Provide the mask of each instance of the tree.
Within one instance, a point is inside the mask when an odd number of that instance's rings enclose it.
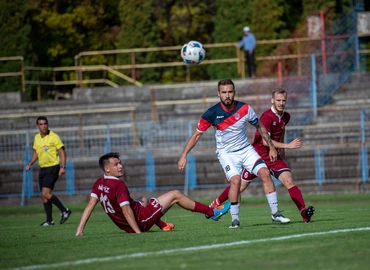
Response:
[[[39,65],[46,66],[69,66],[74,64],[74,56],[82,51],[107,49],[115,47],[115,39],[118,31],[113,30],[119,26],[119,20],[117,17],[117,10],[118,0],[95,1],[85,0],[74,1],[68,0],[51,0],[47,1],[37,0],[32,0],[32,6],[29,10],[29,16],[32,21],[32,41],[34,45],[34,51],[37,56],[37,61]]]
[[[30,40],[30,35],[31,27],[25,15],[27,10],[27,5],[25,1],[19,0],[8,0],[4,1],[0,1],[0,20],[2,23],[0,29],[0,57],[21,56],[26,58],[25,63],[31,63],[29,58],[27,57],[27,53],[31,51]],[[19,77],[4,77],[0,78],[0,86],[1,84],[0,92],[14,92],[22,90],[21,78]],[[20,61],[0,61],[0,73],[15,72],[19,72],[21,69]]]
[[[209,0],[205,1],[199,0],[184,1],[166,0],[155,0],[151,1],[137,0],[121,0],[120,4],[121,30],[119,37],[119,48],[142,48],[172,46],[181,45],[193,39],[201,42],[205,44],[211,41],[212,23],[211,19],[213,14],[213,1]],[[165,82],[184,81],[186,75],[184,67],[172,67],[165,70],[158,68],[135,70],[137,79],[143,82]],[[167,62],[177,62],[181,61],[179,51],[166,51],[164,52],[156,52],[135,54],[135,61],[138,63]],[[199,78],[205,78],[207,75],[204,67],[199,66],[192,68],[192,80]],[[127,64],[131,63],[130,55],[125,54],[119,57],[120,64]]]
[[[74,66],[75,62],[74,56],[83,51],[110,49],[115,48],[116,36],[118,32],[119,20],[117,16],[117,10],[118,0],[93,1],[87,0],[29,0],[28,3],[27,17],[31,24],[31,28],[30,39],[32,47],[32,58],[36,66],[52,67],[67,66]],[[63,78],[68,79],[75,79],[75,71],[52,74],[50,71],[42,71],[29,74],[34,79],[51,81],[54,75],[59,81]],[[106,63],[109,62],[109,58],[100,56],[84,59],[84,64]],[[54,86],[53,88],[70,90],[71,86],[58,87]],[[43,97],[45,97],[45,91],[43,91]]]
[[[215,4],[213,0],[199,0],[179,1],[169,0],[165,1],[157,0],[156,11],[156,17],[158,20],[161,37],[161,45],[165,46],[178,45],[182,45],[191,40],[196,40],[204,44],[212,43],[213,24],[212,20],[215,10]],[[207,74],[207,66],[203,65],[196,66],[184,66],[167,69],[162,73],[162,82],[169,82],[184,81],[188,71],[192,81],[199,80],[206,80],[209,78]],[[166,54],[162,61],[173,61],[177,62],[182,61],[179,51],[174,51],[174,52]]]
[[[279,46],[276,44],[258,44],[258,40],[270,40],[281,39],[286,37],[288,33],[286,30],[286,24],[283,19],[284,11],[284,0],[278,0],[274,1],[268,0],[257,0],[253,2],[253,12],[251,15],[251,19],[254,31],[257,41],[257,46],[255,52],[256,57],[269,55],[273,50]],[[272,76],[268,73],[266,74],[259,70],[260,63],[257,60],[257,76]]]
[[[241,39],[243,34],[243,27],[251,24],[250,16],[252,12],[252,6],[253,0],[216,0],[216,13],[213,19],[214,26],[214,30],[212,34],[214,44],[215,43],[223,43],[230,42],[235,43]],[[208,68],[208,73],[211,79],[219,79],[228,77],[232,78],[239,77],[235,63],[231,63],[229,64],[220,64],[210,65]],[[213,59],[236,58],[236,50],[234,46],[232,46],[225,48],[215,48],[208,51],[209,56]]]
[[[119,4],[119,8],[118,10],[121,23],[121,29],[118,38],[117,49],[123,49],[140,48],[157,47],[159,43],[159,35],[158,26],[155,22],[154,11],[154,2],[146,0],[121,0]],[[135,70],[135,79],[146,81],[158,81],[160,76],[158,71],[154,69],[148,70]],[[147,63],[154,62],[157,58],[158,54],[156,52],[152,53],[134,53],[135,63]],[[120,65],[132,63],[132,54],[121,54],[117,56],[117,63]],[[131,76],[134,76],[133,72],[127,71],[126,73]],[[125,82],[122,81],[121,84]]]

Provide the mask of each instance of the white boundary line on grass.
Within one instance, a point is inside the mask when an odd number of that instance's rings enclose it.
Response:
[[[248,244],[271,241],[276,241],[303,237],[312,236],[331,234],[350,232],[370,230],[370,227],[362,227],[364,228],[345,229],[339,230],[335,230],[323,232],[319,232],[300,234],[291,235],[268,238],[252,240],[246,240],[227,243],[208,245],[174,249],[170,250],[166,250],[151,252],[142,252],[124,255],[106,257],[98,258],[93,258],[81,260],[49,264],[33,265],[16,268],[12,268],[12,270],[25,270],[40,269],[61,267],[68,266],[87,264],[98,262],[104,262],[109,261],[120,260],[130,258],[134,258],[150,256],[155,255],[160,255],[178,252],[194,251],[226,247],[240,245]]]

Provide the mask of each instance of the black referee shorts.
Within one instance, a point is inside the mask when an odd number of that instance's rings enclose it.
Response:
[[[52,191],[57,180],[59,175],[60,166],[58,165],[55,166],[53,166],[44,168],[40,168],[39,177],[39,183],[40,191],[41,191],[43,187],[50,188]]]

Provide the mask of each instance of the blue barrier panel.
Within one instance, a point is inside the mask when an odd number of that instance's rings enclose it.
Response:
[[[32,165],[28,173],[25,169],[24,169],[24,173],[26,173],[26,180],[27,198],[29,198],[32,196],[34,196],[33,186],[33,182]],[[29,145],[27,144],[24,151],[24,168],[29,162],[31,158],[30,156],[29,149]]]
[[[361,135],[361,143],[364,144],[365,142],[365,134],[366,136],[365,131],[365,112],[363,109],[360,113],[360,119]]]
[[[27,173],[29,173],[25,170],[24,169],[23,176],[22,188],[21,199],[21,206],[24,206],[25,202],[24,204],[25,200],[26,184],[27,180]]]
[[[194,155],[190,152],[187,156],[187,163],[185,167],[185,175],[184,190],[184,194],[188,196],[188,190],[191,189],[195,189],[197,185],[196,182],[196,163]]]
[[[312,97],[312,102],[313,106],[314,116],[315,118],[317,115],[317,90],[316,73],[316,69],[315,54],[311,54],[311,61],[312,69],[311,67],[312,73],[311,89]]]
[[[190,178],[195,177],[190,175],[194,175],[195,166],[192,167],[191,164],[188,163],[195,159],[192,159],[193,156],[191,152],[187,154],[187,164],[185,167],[185,174],[184,185],[184,189],[183,193],[187,196],[188,196],[188,192],[190,183]],[[188,123],[187,133],[189,138],[192,136],[192,127],[191,123]]]
[[[316,179],[317,183],[321,186],[323,183],[325,179],[325,174],[324,155],[324,151],[318,147],[316,147],[315,150],[315,171]]]
[[[31,176],[30,178],[30,173],[28,173],[27,176],[27,198],[29,198],[34,195],[33,188],[33,180]]]
[[[66,190],[67,194],[72,195],[74,194],[75,188],[75,176],[74,167],[74,163],[72,160],[68,159],[67,161],[66,168]]]
[[[26,171],[25,167],[26,167],[30,160],[31,159],[29,151],[29,144],[26,144],[24,151],[23,173],[22,191],[21,198],[21,206],[24,206],[25,198],[27,192],[27,196],[29,199],[32,194],[33,196],[33,185],[32,187],[33,179],[33,173],[32,165],[29,171]]]
[[[27,170],[23,169],[23,180],[22,185],[21,202],[21,206],[24,206],[24,204],[26,193],[26,191],[28,195],[27,188],[27,186],[29,175],[30,174],[32,173],[32,167],[30,171],[25,171]],[[29,163],[25,160],[24,163],[24,167]]]
[[[194,155],[191,153],[189,153],[188,156],[188,160],[187,165],[189,169],[187,176],[188,176],[188,180],[189,188],[192,190],[196,188],[196,161]]]
[[[190,166],[186,165],[185,168],[185,174],[184,185],[184,189],[183,193],[187,196],[190,194],[188,194],[189,186],[189,180],[190,176],[189,178],[190,172]],[[189,157],[189,154],[188,155]]]
[[[147,190],[150,191],[154,191],[155,189],[156,182],[155,181],[155,164],[153,156],[151,152],[149,152],[147,153],[146,164],[146,182]]]
[[[368,161],[368,148],[363,146],[361,155],[362,155],[361,161],[362,165],[362,182],[367,182],[369,181],[369,177],[368,170],[369,172]]]
[[[361,137],[361,142],[362,146],[361,153],[361,168],[362,182],[366,182],[369,180],[368,169],[368,150],[366,146],[365,145],[366,138],[365,123],[365,110],[362,110],[360,114]]]
[[[111,144],[110,129],[109,125],[107,125],[107,136],[104,148],[105,153],[110,153],[111,151]]]

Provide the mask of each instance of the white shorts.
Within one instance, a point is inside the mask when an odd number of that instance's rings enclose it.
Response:
[[[244,168],[256,175],[258,174],[259,169],[263,167],[268,168],[263,160],[255,150],[251,144],[249,146],[241,150],[235,152],[227,153],[222,152],[218,152],[218,158],[221,165],[228,180],[230,181],[231,177],[237,175],[241,175],[243,168]]]

